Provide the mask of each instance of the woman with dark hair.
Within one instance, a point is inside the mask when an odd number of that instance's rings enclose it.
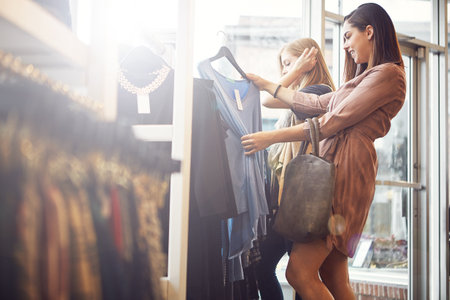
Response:
[[[348,257],[353,257],[363,229],[374,196],[377,167],[377,157],[373,141],[388,134],[392,120],[400,110],[405,100],[406,82],[402,56],[393,24],[389,16],[381,6],[371,3],[362,5],[345,17],[343,29],[344,48],[346,55],[344,74],[346,82],[336,91],[320,96],[291,90],[252,74],[247,75],[260,89],[268,92],[275,98],[289,106],[293,111],[311,115],[324,113],[319,119],[321,144],[320,155],[336,165],[335,191],[329,223],[329,235],[324,239],[319,239],[309,243],[294,243],[286,272],[287,280],[301,296],[303,300],[314,299],[355,299],[349,282],[348,265]],[[254,133],[242,137],[242,144],[248,155],[264,149],[274,143],[309,140],[309,127],[307,123],[271,131]],[[315,60],[314,52],[310,51],[305,59]],[[297,69],[295,65],[290,71],[295,73]]]

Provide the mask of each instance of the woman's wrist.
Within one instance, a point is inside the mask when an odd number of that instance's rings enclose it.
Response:
[[[276,90],[279,85],[278,83],[268,82],[264,88],[265,91],[272,95],[274,95],[274,94]]]
[[[273,94],[273,97],[276,98],[277,98],[277,94],[282,86],[281,84],[278,84]]]

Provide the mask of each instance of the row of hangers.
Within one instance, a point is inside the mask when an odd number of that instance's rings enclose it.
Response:
[[[164,60],[163,58],[156,54],[149,48],[145,46],[141,45],[134,48],[126,54],[120,63],[120,68],[125,71],[133,74],[139,76],[139,75],[148,77],[149,72],[155,71],[163,66],[167,66],[170,67]],[[236,61],[234,57],[229,48],[225,46],[221,46],[218,51],[217,54],[209,58],[209,61],[212,62],[218,60],[222,58],[226,58],[229,62],[238,72],[244,79],[249,80],[245,73]]]
[[[63,149],[75,155],[79,155],[92,151],[100,151],[107,157],[117,156],[123,164],[134,165],[147,170],[154,170],[167,175],[180,169],[180,162],[172,160],[170,151],[161,143],[149,143],[135,138],[131,125],[121,121],[109,122],[99,120],[97,113],[92,106],[86,105],[87,101],[76,101],[70,96],[75,94],[62,84],[57,85],[36,68],[24,65],[10,54],[1,53],[0,60],[0,89],[2,93],[2,98],[0,102],[0,119],[4,120],[13,115],[20,120],[18,124],[26,125],[32,128],[33,132],[39,136],[45,136],[57,141]]]

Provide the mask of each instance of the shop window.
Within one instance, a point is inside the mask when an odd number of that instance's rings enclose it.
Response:
[[[341,27],[339,23],[329,20],[325,20],[325,42],[324,55],[325,61],[328,67],[331,74],[336,87],[338,87],[341,85],[342,71],[342,65],[341,61],[344,57],[343,53],[341,39],[342,41],[341,31]]]
[[[448,129],[450,132],[450,105],[448,105],[448,115],[449,113],[448,122]],[[448,84],[450,87],[450,65],[449,63],[448,76]],[[450,49],[450,31],[448,31],[448,43],[449,41],[448,49]],[[447,148],[450,155],[450,137],[448,140],[448,146]],[[450,8],[450,4],[447,4],[447,12],[448,12]],[[448,89],[448,99],[450,99],[450,89]],[[450,206],[448,211],[449,213],[449,223],[450,221]],[[450,231],[449,233],[449,248],[450,246]],[[450,170],[450,159],[448,169]],[[449,193],[450,191],[450,185],[448,185]],[[449,50],[448,55],[450,55],[450,51]],[[448,26],[449,24],[446,26]]]
[[[369,1],[380,5],[385,9],[392,19],[397,32],[429,42],[431,41],[431,27],[432,5],[432,1],[414,0],[398,0],[394,1],[390,0],[379,0],[377,1]],[[341,8],[341,14],[345,16],[346,15],[355,9],[361,4],[369,2],[362,0],[325,0],[325,9],[334,13],[339,13]]]
[[[326,0],[325,3],[325,10],[336,14],[340,14],[340,10],[341,0]]]
[[[221,46],[227,46],[231,51],[237,62],[244,71],[254,73],[272,81],[277,81],[280,76],[280,72],[277,61],[277,57],[280,49],[284,44],[302,37],[302,1],[293,0],[269,1],[240,1],[236,0],[224,1],[197,0],[195,14],[194,56],[195,70],[197,64],[202,60],[215,55]],[[263,130],[273,129],[273,125],[278,118],[281,110],[263,108],[262,112],[263,116]],[[226,68],[227,64],[214,66],[223,74],[235,79],[239,75]]]

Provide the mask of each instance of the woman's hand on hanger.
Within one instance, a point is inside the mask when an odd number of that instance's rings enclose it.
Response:
[[[265,79],[257,75],[250,73],[246,73],[248,79],[249,79],[261,90],[267,91],[269,94],[273,95],[278,88],[277,99],[283,103],[283,108],[289,108],[292,106],[293,98],[295,91],[284,87],[280,84],[275,83]]]
[[[246,73],[247,78],[253,82],[260,90],[264,90],[267,91],[271,85],[275,85],[275,89],[276,88],[276,84],[259,76],[255,74],[250,73]]]

